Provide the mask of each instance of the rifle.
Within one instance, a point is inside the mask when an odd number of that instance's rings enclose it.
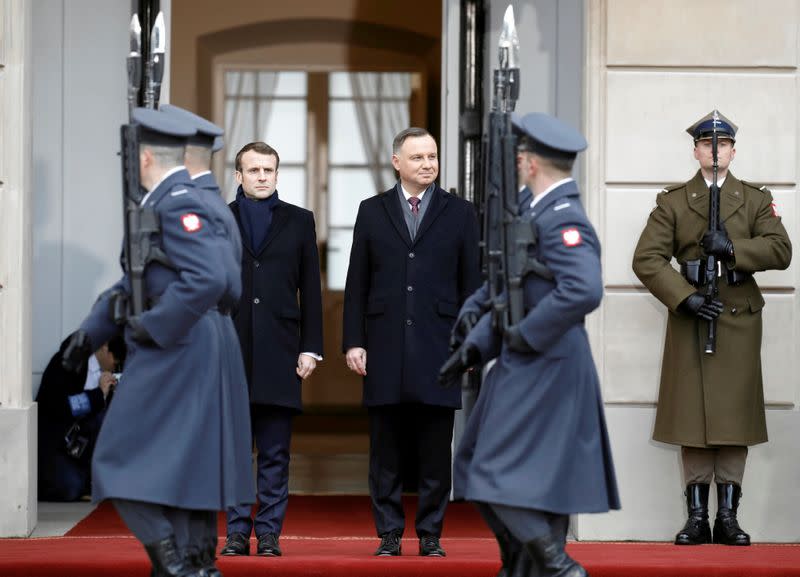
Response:
[[[165,27],[163,14],[159,11],[150,34],[149,54],[142,54],[142,31],[137,12],[132,15],[130,26],[130,51],[127,57],[129,122],[121,127],[121,158],[122,166],[124,242],[123,255],[123,265],[130,283],[130,296],[116,295],[112,302],[113,317],[116,323],[123,324],[132,316],[139,315],[146,310],[144,273],[146,265],[152,259],[150,242],[152,233],[159,231],[158,220],[154,212],[140,206],[144,196],[140,181],[139,152],[139,126],[133,121],[133,111],[140,103],[140,86],[142,79],[142,60],[145,59],[145,106],[152,108],[157,108],[164,68],[165,40]]]
[[[719,122],[719,117],[716,109],[713,114],[712,135],[713,181],[711,185],[709,199],[708,232],[717,232],[720,228],[720,193],[718,183],[718,139],[717,126]],[[714,255],[707,255],[705,271],[705,295],[706,303],[710,303],[718,297],[718,280],[720,263]],[[716,318],[709,321],[707,337],[704,352],[708,354],[714,354],[716,350],[717,322]]]
[[[522,301],[522,285],[508,266],[513,263],[516,244],[514,220],[518,218],[516,159],[516,138],[511,127],[511,116],[519,95],[519,74],[518,59],[519,45],[514,21],[513,6],[509,5],[506,10],[498,46],[499,67],[493,70],[493,97],[488,119],[487,136],[485,140],[484,197],[484,256],[494,330],[502,331],[514,322],[509,317],[509,309],[513,308],[515,315],[520,313],[516,305]],[[504,289],[509,301],[499,298]],[[507,304],[514,301],[512,308]],[[517,322],[523,317],[519,314]]]

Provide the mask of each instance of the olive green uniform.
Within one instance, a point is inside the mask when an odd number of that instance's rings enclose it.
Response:
[[[656,419],[653,439],[687,447],[707,448],[725,446],[743,447],[767,441],[760,353],[764,299],[754,278],[748,274],[739,286],[729,286],[724,273],[719,279],[719,300],[726,306],[717,320],[716,354],[703,353],[709,324],[696,316],[677,311],[678,305],[696,290],[671,263],[673,257],[681,264],[704,256],[700,242],[708,226],[709,190],[699,170],[691,181],[665,189],[658,195],[656,208],[651,213],[637,245],[633,261],[634,272],[651,293],[669,308]],[[737,179],[729,172],[720,190],[720,217],[733,244],[735,260],[723,266],[744,273],[787,268],[791,259],[791,243],[775,208],[770,190]]]

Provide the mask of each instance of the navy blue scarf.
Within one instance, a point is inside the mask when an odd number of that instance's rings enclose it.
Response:
[[[262,200],[251,199],[245,195],[240,185],[237,191],[237,199],[239,208],[244,240],[253,254],[259,254],[267,238],[272,219],[274,209],[279,201],[277,189],[269,198]]]

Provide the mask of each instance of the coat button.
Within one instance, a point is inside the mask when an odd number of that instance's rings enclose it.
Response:
[[[736,307],[732,307],[731,309],[731,313],[734,314],[738,313],[737,312],[737,308]]]
[[[408,257],[412,259],[415,258],[415,254],[414,252],[410,252],[408,255]]]
[[[260,266],[260,263],[257,261],[254,262],[254,267],[257,268],[261,267]]]
[[[409,285],[408,287],[407,285],[407,290],[408,292],[412,292],[413,290],[413,286]]]
[[[408,326],[412,326],[413,325],[413,321],[411,319],[407,319],[406,321],[406,325]]]
[[[253,303],[255,304],[259,304],[260,303],[260,299],[257,297],[253,299]]]

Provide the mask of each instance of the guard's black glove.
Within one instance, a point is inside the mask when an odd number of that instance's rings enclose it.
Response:
[[[717,231],[705,233],[701,241],[701,245],[707,255],[712,255],[723,261],[731,261],[734,257],[734,248],[732,242],[729,238],[726,231],[723,229]]]
[[[481,359],[479,350],[472,343],[463,345],[450,356],[441,368],[438,375],[438,381],[441,386],[448,388],[460,383],[461,377],[463,373],[472,368],[481,364]]]
[[[704,295],[699,292],[695,292],[682,301],[678,306],[678,310],[685,313],[695,315],[705,320],[710,321],[716,319],[722,313],[724,306],[722,302],[715,299],[708,304]]]
[[[522,335],[518,325],[511,325],[504,331],[504,340],[508,348],[513,351],[520,353],[531,353],[535,351],[525,340]]]
[[[470,311],[472,312],[467,312],[458,319],[452,330],[449,346],[450,353],[452,353],[458,349],[463,343],[469,333],[479,320],[479,313]]]
[[[62,356],[61,364],[66,371],[78,373],[93,352],[91,343],[87,333],[83,330],[79,329],[71,335]]]
[[[142,324],[138,316],[133,316],[128,319],[127,324],[130,329],[131,338],[136,342],[143,345],[154,346],[155,342]]]

